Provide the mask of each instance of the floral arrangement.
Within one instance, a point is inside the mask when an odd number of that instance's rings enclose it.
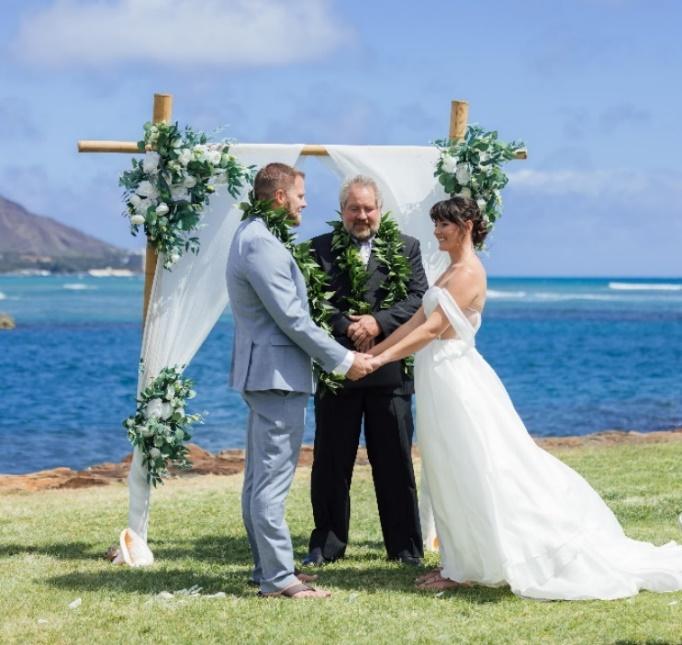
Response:
[[[164,482],[162,478],[168,476],[168,463],[172,461],[182,468],[189,468],[191,465],[187,458],[187,449],[185,442],[192,437],[186,428],[193,423],[200,422],[202,418],[199,414],[186,414],[185,409],[186,401],[196,396],[190,380],[182,377],[182,367],[163,368],[160,373],[140,394],[135,415],[126,419],[123,423],[128,432],[128,437],[133,445],[141,449],[144,463],[148,471],[148,481],[155,486]]]
[[[176,123],[146,123],[144,127],[144,139],[137,144],[140,151],[146,151],[143,159],[132,159],[132,169],[123,173],[118,183],[125,188],[126,215],[130,222],[132,234],[136,236],[142,226],[149,241],[164,257],[163,266],[169,270],[186,251],[198,253],[199,239],[191,234],[198,226],[202,212],[217,184],[226,183],[230,194],[235,198],[244,185],[252,179],[252,169],[241,165],[230,152],[227,142],[209,144],[207,134],[194,132],[189,126],[182,132]]]
[[[499,140],[497,131],[485,131],[478,126],[468,126],[464,139],[452,140],[439,140],[434,143],[441,150],[434,174],[450,196],[460,196],[475,199],[489,230],[493,228],[495,222],[501,215],[502,198],[501,191],[507,184],[508,178],[501,168],[501,164],[516,157],[519,152],[526,148],[522,142],[505,143]]]

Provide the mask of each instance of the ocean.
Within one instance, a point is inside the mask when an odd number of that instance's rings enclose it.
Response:
[[[682,279],[491,278],[489,282],[489,298],[476,345],[502,379],[530,432],[538,436],[580,435],[609,429],[651,431],[682,426]],[[14,331],[0,331],[0,473],[23,473],[60,466],[79,468],[106,461],[119,461],[130,449],[121,421],[133,412],[141,331],[142,277],[96,277],[88,276],[0,276],[0,312],[9,313],[18,323]],[[194,427],[194,441],[211,451],[243,447],[246,410],[240,396],[227,388],[232,338],[230,311],[225,313],[185,373],[193,379],[198,393],[191,410],[205,413],[205,423]],[[313,442],[314,430],[310,413],[304,441]]]

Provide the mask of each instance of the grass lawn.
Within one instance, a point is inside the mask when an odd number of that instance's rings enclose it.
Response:
[[[327,601],[260,600],[247,584],[250,556],[238,508],[241,476],[221,477],[208,476],[170,481],[154,493],[150,544],[158,561],[151,569],[138,570],[112,566],[100,557],[126,523],[127,490],[122,484],[81,490],[10,494],[0,497],[0,643],[56,643],[343,642],[608,643],[682,643],[682,592],[667,594],[647,593],[623,601],[540,602],[516,598],[506,589],[475,588],[438,594],[416,591],[412,584],[416,571],[385,561],[369,468],[357,466],[353,489],[352,544],[345,559],[322,569],[320,585],[334,592]],[[630,536],[659,543],[682,539],[676,517],[682,510],[682,443],[563,449],[556,454],[588,478],[615,511]],[[309,469],[300,468],[289,500],[288,517],[298,560],[304,556],[312,520],[308,497]],[[198,596],[158,596],[162,591],[175,592],[195,585],[203,588]],[[428,555],[426,564],[436,565],[436,556]],[[79,597],[80,607],[68,608]],[[226,597],[206,597],[224,591]]]

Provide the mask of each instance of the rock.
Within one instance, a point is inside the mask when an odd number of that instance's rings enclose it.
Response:
[[[0,493],[57,489],[73,489],[106,485],[113,482],[125,482],[133,454],[129,454],[119,463],[105,463],[93,466],[81,471],[77,471],[63,467],[22,475],[0,475]],[[560,437],[534,438],[539,445],[546,449],[557,451],[579,447],[626,444],[642,444],[682,442],[682,427],[666,431],[658,431],[646,433],[610,430],[589,435]],[[188,470],[173,468],[169,469],[174,476],[184,477],[210,474],[215,475],[233,475],[243,471],[245,458],[244,451],[239,449],[227,450],[214,454],[190,442],[188,448],[193,467]],[[311,466],[313,459],[313,446],[302,446],[299,458],[299,466]],[[369,464],[366,449],[360,447],[355,460],[358,465]],[[419,459],[419,450],[414,446],[413,452],[414,458]],[[682,529],[682,515],[679,521]]]
[[[0,313],[0,329],[10,330],[15,328],[16,324],[13,318],[8,314],[4,313]]]

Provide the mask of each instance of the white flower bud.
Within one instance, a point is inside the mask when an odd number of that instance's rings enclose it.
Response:
[[[161,202],[156,208],[155,210],[157,214],[157,215],[161,216],[166,215],[169,211],[170,210],[168,206],[165,202]]]
[[[131,224],[136,225],[143,225],[145,222],[145,217],[139,214],[136,214],[132,216],[131,215],[130,220]]]

